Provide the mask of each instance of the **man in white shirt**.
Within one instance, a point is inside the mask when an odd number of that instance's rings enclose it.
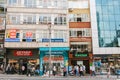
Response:
[[[93,64],[90,68],[90,69],[92,72],[91,71],[91,76],[96,76],[95,71],[95,66]]]

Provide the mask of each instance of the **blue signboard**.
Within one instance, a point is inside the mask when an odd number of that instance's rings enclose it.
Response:
[[[26,38],[26,42],[32,42],[32,39],[30,38]]]
[[[51,47],[51,51],[69,51],[71,49],[68,47]],[[40,47],[39,50],[42,51],[49,51],[49,47]]]
[[[61,51],[60,53],[60,51],[54,52],[56,51],[52,51],[51,54],[53,55],[58,54],[56,55],[60,54],[58,55],[65,53]],[[48,52],[46,52],[44,53],[49,55],[51,53]]]
[[[5,39],[5,42],[20,42],[20,39],[18,38],[9,38]]]
[[[56,39],[51,39],[51,42],[64,42],[64,39],[60,39],[54,38]],[[49,39],[45,38],[41,40],[43,41],[41,42],[49,42]]]

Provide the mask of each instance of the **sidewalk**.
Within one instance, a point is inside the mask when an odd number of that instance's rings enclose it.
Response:
[[[107,78],[107,75],[99,75],[93,76],[87,75],[85,76],[80,76],[82,77],[78,76],[65,76],[67,77],[61,76],[50,76],[50,78]],[[5,77],[30,77],[25,75],[12,74],[0,74],[0,78]],[[31,77],[35,78],[34,77],[38,78],[42,78],[40,77],[45,78],[49,78],[49,76],[29,76]],[[118,76],[114,75],[110,75],[109,79],[110,78],[117,79],[120,79],[120,75],[119,78],[116,77]]]

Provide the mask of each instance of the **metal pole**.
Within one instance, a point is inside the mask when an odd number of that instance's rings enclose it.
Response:
[[[49,24],[49,76],[50,78],[51,66],[51,24]]]

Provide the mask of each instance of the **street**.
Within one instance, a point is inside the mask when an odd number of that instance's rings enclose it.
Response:
[[[0,80],[120,80],[120,78],[115,77],[117,76],[112,76],[111,74],[110,78],[107,78],[106,75],[98,75],[94,77],[95,76],[84,76],[80,77],[70,76],[65,77],[61,76],[53,76],[49,77],[35,76],[31,76],[29,77],[25,75],[16,75],[18,74],[14,75],[0,74]]]

